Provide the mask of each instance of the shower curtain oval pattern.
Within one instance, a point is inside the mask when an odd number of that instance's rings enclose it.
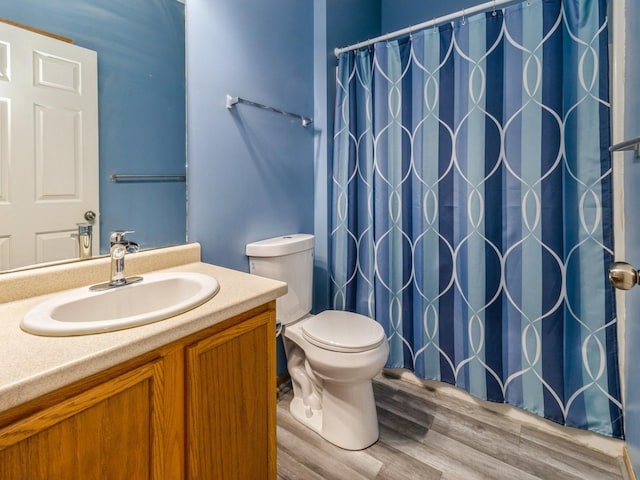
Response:
[[[560,423],[616,437],[623,437],[618,371],[614,296],[605,271],[613,259],[606,1],[535,0],[472,15],[398,39],[387,39],[367,49],[344,51],[339,57],[335,119],[330,257],[332,307],[370,315],[385,327],[390,347],[389,367],[411,368],[419,377],[452,383],[483,399],[512,404]]]

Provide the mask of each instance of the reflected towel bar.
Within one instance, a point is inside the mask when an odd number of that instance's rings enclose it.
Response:
[[[306,127],[314,121],[311,118],[305,117],[301,115],[281,110],[271,107],[236,96],[235,97],[227,94],[226,97],[226,109],[232,109],[236,104],[240,103],[252,106],[290,117],[295,118],[300,120],[303,127]]]
[[[146,181],[144,180],[153,181],[186,181],[186,174],[113,174],[109,177],[111,182],[128,181]]]
[[[640,158],[639,146],[640,142],[640,137],[639,137],[629,140],[613,145],[609,148],[610,152],[622,151],[626,151],[633,150],[635,153],[633,158]]]

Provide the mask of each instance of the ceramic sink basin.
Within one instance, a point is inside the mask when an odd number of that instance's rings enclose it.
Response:
[[[86,287],[70,290],[59,294],[35,306],[23,317],[21,328],[30,333],[49,336],[62,336],[81,335],[106,332],[139,326],[169,318],[198,306],[212,298],[219,291],[219,285],[216,279],[204,274],[185,272],[162,272],[145,274],[141,282],[101,291],[93,291]]]

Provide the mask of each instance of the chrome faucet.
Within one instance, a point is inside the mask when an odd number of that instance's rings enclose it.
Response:
[[[125,255],[127,252],[127,248],[124,243],[124,235],[135,232],[131,231],[122,231],[120,232],[112,232],[110,235],[110,246],[111,268],[111,278],[109,284],[113,287],[124,285],[127,283],[124,272],[125,266]]]
[[[81,259],[92,258],[92,223],[77,223],[78,233],[71,234],[71,237],[77,239],[78,243],[79,250],[79,258]]]
[[[134,231],[117,231],[110,234],[110,246],[111,268],[110,281],[90,287],[91,290],[103,290],[123,286],[141,281],[143,278],[139,276],[126,278],[125,273],[125,254],[139,251],[139,245],[135,242],[124,240],[124,236]]]

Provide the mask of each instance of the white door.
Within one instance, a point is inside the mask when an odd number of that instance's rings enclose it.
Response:
[[[0,22],[0,269],[5,270],[32,264],[78,257],[78,242],[70,236],[77,231],[77,224],[85,222],[84,215],[88,210],[98,214],[98,135],[97,52]],[[98,222],[94,222],[93,252],[98,253]]]

